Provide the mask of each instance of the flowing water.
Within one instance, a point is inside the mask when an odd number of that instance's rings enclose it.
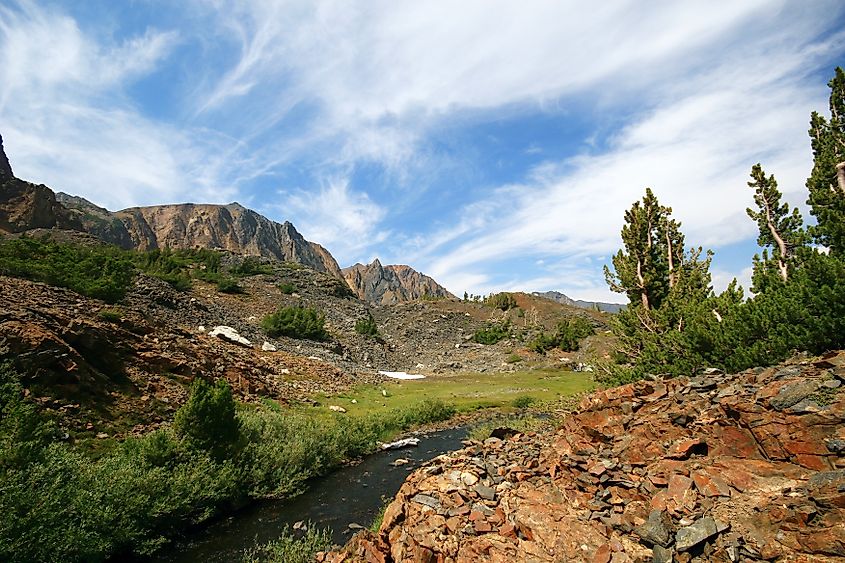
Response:
[[[433,457],[462,447],[461,441],[466,437],[467,428],[461,427],[421,435],[420,446],[372,454],[357,465],[342,468],[327,476],[311,481],[308,491],[297,497],[282,501],[263,501],[213,524],[165,550],[155,561],[174,563],[202,562],[206,563],[239,561],[244,550],[277,538],[285,525],[292,528],[296,522],[309,521],[317,528],[330,528],[335,543],[342,544],[354,533],[349,524],[368,527],[386,500],[392,498],[411,471]],[[409,464],[397,466],[392,465],[399,457],[409,460]]]

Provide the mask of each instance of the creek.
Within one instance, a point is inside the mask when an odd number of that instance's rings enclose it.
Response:
[[[309,522],[317,528],[330,528],[334,543],[343,545],[356,530],[349,528],[350,524],[368,527],[386,501],[394,496],[410,472],[437,455],[463,448],[461,441],[466,438],[467,427],[459,427],[419,435],[420,446],[374,453],[355,465],[344,467],[326,476],[312,480],[304,493],[291,499],[262,501],[212,524],[165,549],[154,561],[165,563],[184,563],[200,561],[207,563],[240,561],[244,550],[278,538],[286,524],[290,531],[297,522]],[[409,460],[405,465],[393,465],[400,458]]]

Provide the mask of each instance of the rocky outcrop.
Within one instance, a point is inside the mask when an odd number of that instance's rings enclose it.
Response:
[[[391,265],[383,266],[377,258],[369,266],[358,263],[350,267],[343,269],[343,275],[349,285],[360,299],[372,303],[384,305],[412,301],[425,297],[440,298],[450,298],[455,297],[432,278],[421,273],[406,265]]]
[[[604,563],[615,561],[835,561],[845,556],[845,351],[813,361],[726,375],[716,373],[693,379],[641,382],[594,393],[581,400],[580,411],[567,417],[554,435],[515,434],[473,443],[463,450],[437,458],[410,476],[387,509],[379,533],[358,535],[341,553],[321,554],[322,561],[436,562],[581,561]]]
[[[44,185],[37,185],[15,178],[9,178],[0,182],[0,232],[16,233],[34,229],[50,229],[54,228],[74,230],[81,230],[81,223],[74,217],[57,201],[54,192]]]
[[[342,272],[331,254],[320,245],[306,241],[290,222],[277,223],[236,203],[225,205],[197,204],[184,204],[129,208],[113,214],[124,224],[134,247],[143,250],[167,247],[174,248],[215,248],[243,254],[260,256],[303,264],[317,271],[328,273],[341,278]]]
[[[134,247],[133,241],[124,223],[111,212],[104,208],[97,206],[83,198],[66,194],[58,191],[55,196],[57,202],[63,206],[71,217],[81,225],[81,230],[95,236],[104,241],[121,247],[125,249],[130,249]]]
[[[0,136],[0,183],[6,180],[14,177],[9,161],[6,155],[4,150],[2,136]]]

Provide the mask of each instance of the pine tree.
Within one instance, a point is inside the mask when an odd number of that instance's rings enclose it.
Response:
[[[661,206],[651,189],[647,188],[642,201],[637,201],[625,214],[625,223],[621,233],[624,247],[612,259],[615,273],[605,266],[605,277],[612,291],[626,294],[632,306],[646,311],[659,308],[671,288],[677,281],[678,269],[683,262],[684,238],[679,230],[680,224],[670,218],[671,208]]]
[[[759,163],[753,166],[751,172],[752,181],[747,185],[755,190],[754,200],[759,210],[746,209],[748,216],[757,222],[759,230],[757,244],[764,248],[763,255],[754,257],[753,290],[758,293],[763,291],[771,284],[773,272],[782,282],[787,282],[796,262],[796,250],[805,245],[806,236],[802,227],[803,220],[797,207],[791,210],[787,202],[781,203],[781,193],[778,189],[774,175],[767,176]],[[771,247],[771,257],[767,251]]]
[[[626,212],[622,235],[624,247],[612,259],[615,273],[605,266],[605,275],[611,290],[628,294],[630,305],[615,317],[614,330],[620,342],[619,352],[635,364],[640,371],[657,371],[665,373],[688,373],[702,366],[704,361],[688,343],[687,333],[691,325],[714,322],[711,318],[718,318],[718,313],[712,314],[706,302],[712,297],[709,269],[712,254],[709,250],[702,259],[702,248],[686,251],[680,223],[671,218],[671,208],[660,205],[652,191],[648,188],[643,199],[637,202]]]
[[[818,224],[810,228],[816,242],[829,248],[832,255],[845,257],[845,72],[839,66],[835,71],[835,76],[828,84],[831,89],[830,100],[830,121],[816,112],[812,113],[809,133],[814,157],[814,168],[806,184],[809,191],[808,204],[811,208],[811,212],[816,218]]]

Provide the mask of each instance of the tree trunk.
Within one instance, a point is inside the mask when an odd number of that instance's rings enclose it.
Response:
[[[676,280],[676,276],[674,271],[673,250],[672,243],[668,227],[666,233],[666,238],[668,257],[669,281],[669,285],[670,289],[674,287]]]
[[[788,251],[785,242],[773,223],[769,201],[764,199],[767,225],[778,247],[780,254],[778,261],[778,267],[779,273],[784,282],[788,281],[788,271],[786,263],[788,256]]]
[[[836,173],[838,186],[841,192],[845,195],[845,160],[836,165]]]
[[[642,262],[639,258],[637,261],[637,276],[640,289],[641,293],[641,298],[644,310],[648,311],[650,307],[649,306],[649,299],[646,290],[645,285],[644,278],[642,274]]]

